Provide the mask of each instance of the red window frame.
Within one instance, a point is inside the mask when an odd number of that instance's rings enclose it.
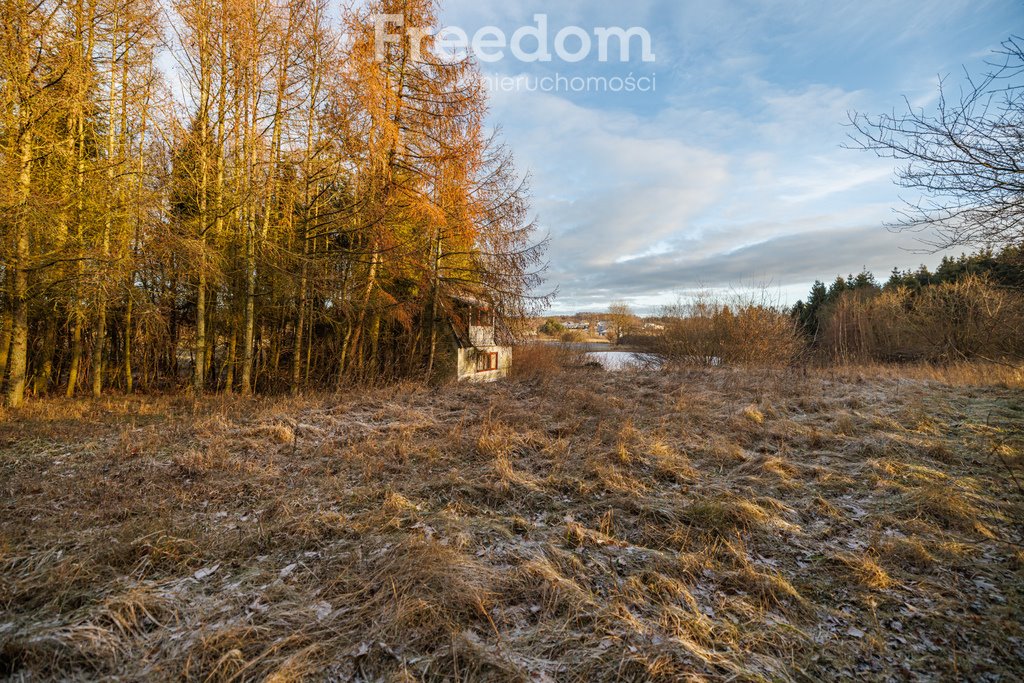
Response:
[[[495,371],[499,369],[499,352],[488,352],[478,356],[476,370],[478,373]]]

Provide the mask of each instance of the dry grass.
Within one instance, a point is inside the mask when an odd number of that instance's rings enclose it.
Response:
[[[774,680],[948,678],[1011,680],[1024,675],[1022,496],[1008,474],[1024,468],[1024,395],[1009,378],[963,369],[952,377],[851,368],[809,372],[698,370],[681,373],[524,372],[517,381],[486,387],[425,388],[409,384],[352,394],[295,399],[118,399],[36,403],[0,422],[0,675],[21,679],[240,680]]]

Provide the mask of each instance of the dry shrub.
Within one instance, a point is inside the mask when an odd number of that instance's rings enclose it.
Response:
[[[654,349],[671,363],[685,365],[715,365],[724,364],[762,366],[787,366],[805,350],[805,343],[795,321],[782,307],[773,305],[762,296],[760,301],[750,298],[734,301],[732,305],[701,296],[692,304],[674,306],[665,311],[665,330],[653,342]]]
[[[536,342],[515,346],[510,374],[514,379],[523,380],[542,380],[561,375],[567,368],[578,368],[584,364],[584,352],[579,348],[564,344]]]
[[[970,276],[957,281],[928,286],[918,293],[906,288],[881,291],[855,290],[845,292],[823,315],[819,342],[830,358],[843,363],[902,360],[914,360],[945,363],[980,358],[1019,358],[1024,352],[1024,294],[996,286],[984,277]]]

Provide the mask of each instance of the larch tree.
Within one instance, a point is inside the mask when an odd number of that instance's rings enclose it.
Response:
[[[525,183],[508,151],[488,128],[486,95],[474,61],[437,55],[431,30],[437,25],[437,7],[431,0],[380,0],[344,11],[341,23],[331,24],[328,0],[174,0],[168,13],[154,0],[45,0],[41,3],[5,2],[0,41],[0,164],[0,378],[10,406],[58,390],[71,397],[86,384],[96,396],[110,390],[189,388],[195,395],[216,390],[251,392],[344,384],[383,377],[431,375],[446,324],[460,315],[460,303],[472,298],[493,308],[500,322],[527,312],[539,282],[543,244],[535,242]],[[378,46],[376,15],[400,16],[402,28],[423,29]],[[160,71],[165,48],[177,64],[172,74]]]

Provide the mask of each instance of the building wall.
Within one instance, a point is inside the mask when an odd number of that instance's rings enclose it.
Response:
[[[469,330],[470,343],[477,348],[496,347],[495,338],[495,332],[494,327],[475,326],[471,326],[467,329]]]
[[[463,348],[457,350],[458,358],[458,381],[483,382],[495,381],[508,376],[511,368],[512,356],[512,348],[493,345],[476,348]],[[477,372],[477,361],[479,354],[493,353],[498,352],[498,366],[496,370]]]

